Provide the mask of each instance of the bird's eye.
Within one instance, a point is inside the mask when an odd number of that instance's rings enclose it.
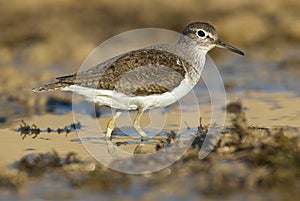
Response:
[[[199,31],[198,29],[197,35],[202,38],[206,37],[206,32],[201,29]]]

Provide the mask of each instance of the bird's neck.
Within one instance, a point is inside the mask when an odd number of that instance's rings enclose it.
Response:
[[[188,73],[187,77],[190,81],[192,85],[195,85],[199,80],[201,76],[201,73],[204,67],[206,59],[206,55],[208,51],[208,50],[202,48],[194,41],[188,40],[188,42],[185,40],[180,39],[177,43],[182,49],[184,51],[183,56],[186,60],[191,66],[192,67],[188,69]]]
[[[205,62],[206,55],[209,50],[210,49],[204,48],[201,46],[195,41],[185,36],[181,36],[177,43],[178,46],[181,46],[184,51],[184,56],[192,63],[197,63],[201,65],[199,66],[203,66]]]

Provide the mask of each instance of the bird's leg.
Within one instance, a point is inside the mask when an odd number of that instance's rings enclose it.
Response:
[[[111,135],[113,131],[115,126],[115,122],[117,118],[121,115],[121,112],[120,111],[116,111],[116,112],[113,116],[111,120],[109,122],[107,126],[106,137],[107,139],[111,139]]]
[[[142,115],[144,111],[144,109],[143,108],[139,108],[137,115],[134,121],[134,127],[139,134],[144,138],[145,138],[149,137],[147,135],[142,129],[140,125],[140,120]]]

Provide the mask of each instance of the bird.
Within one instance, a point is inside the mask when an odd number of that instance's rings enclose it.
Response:
[[[206,22],[192,22],[187,25],[176,43],[170,45],[166,44],[155,45],[127,52],[100,63],[87,70],[68,75],[57,77],[56,82],[48,84],[32,89],[33,92],[40,92],[60,90],[61,91],[70,91],[81,95],[88,101],[96,104],[108,106],[117,110],[108,123],[106,131],[106,138],[111,139],[115,126],[115,122],[124,110],[136,110],[138,111],[133,123],[135,130],[144,138],[148,137],[140,125],[141,118],[145,110],[161,107],[165,107],[174,103],[187,94],[197,83],[201,76],[201,72],[204,66],[207,53],[212,49],[216,47],[227,49],[240,55],[244,55],[244,52],[226,43],[219,39],[216,29],[210,24]]]

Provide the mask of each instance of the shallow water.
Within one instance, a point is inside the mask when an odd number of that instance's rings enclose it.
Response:
[[[227,99],[232,100],[240,99],[245,105],[244,110],[248,116],[248,120],[255,125],[271,126],[274,125],[283,125],[298,126],[297,119],[299,119],[300,112],[293,109],[287,108],[287,104],[292,103],[293,99],[299,102],[299,87],[298,74],[291,71],[274,66],[261,63],[240,65],[240,62],[225,61],[220,64],[219,69],[225,83],[231,83],[235,87],[228,88]],[[126,200],[136,199],[145,200],[149,199],[160,200],[198,200],[202,198],[209,199],[206,195],[193,188],[193,183],[200,182],[192,178],[181,177],[180,181],[168,180],[162,180],[167,183],[171,181],[170,185],[178,185],[171,187],[167,184],[163,185],[147,185],[150,181],[147,175],[141,176],[130,176],[131,182],[126,188],[122,187],[116,187],[112,190],[113,194],[105,190],[99,190],[95,191],[90,189],[74,188],[66,181],[58,176],[49,175],[40,179],[25,184],[17,194],[13,190],[0,189],[1,199],[8,200],[84,200],[95,200],[99,198],[109,200],[121,199]],[[43,133],[38,141],[50,142],[55,149],[66,149],[66,147],[73,147],[72,150],[78,151],[77,143],[101,143],[104,138],[90,138],[82,139],[77,136],[67,139],[66,145],[56,146],[59,144],[53,144],[53,137]],[[224,200],[256,200],[276,197],[275,194],[267,191],[261,194],[245,192],[246,193],[234,193],[221,198]],[[200,109],[205,115],[209,115],[211,111],[207,107],[210,103],[209,94],[203,81],[200,81],[195,90],[200,105]],[[58,114],[62,116],[71,111],[71,106],[64,104],[51,104],[51,110],[53,114]],[[24,154],[31,152],[43,152],[43,149],[32,144],[27,146],[22,142],[15,142],[24,147]],[[100,108],[101,118],[109,117],[110,110]],[[186,102],[186,112],[193,110],[194,104],[190,104]],[[126,149],[130,146],[135,146],[136,142],[131,142],[124,144],[120,144]],[[282,94],[286,94],[286,99],[275,98]],[[165,112],[170,113],[175,109],[170,106]],[[213,196],[208,200],[219,200],[220,197]],[[260,110],[260,114],[256,112],[260,104],[264,104]],[[173,123],[169,123],[170,127],[175,127],[179,124]],[[11,115],[8,119],[15,119],[15,115]],[[185,188],[181,189],[182,182],[185,184]],[[16,107],[18,116],[20,110]],[[24,118],[27,115],[21,114]],[[286,103],[287,99],[291,101]],[[43,118],[43,114],[39,117]],[[134,113],[129,114],[134,116]],[[231,66],[232,62],[234,67]]]
[[[216,63],[224,82],[226,91],[229,96],[233,95],[238,92],[243,95],[239,98],[247,98],[247,91],[256,91],[268,93],[285,92],[292,92],[297,98],[300,94],[300,80],[299,82],[300,71],[294,68],[284,68],[275,64],[263,62],[258,62],[252,63],[239,59],[235,60],[231,59],[221,61]],[[0,125],[4,126],[15,119],[25,117],[34,114],[39,114],[40,110],[32,110],[25,105],[18,101],[13,101],[10,99],[5,99],[1,101]],[[68,93],[66,98],[61,99],[51,98],[44,107],[46,107],[43,113],[48,112],[55,114],[64,114],[70,112],[72,109],[70,97]],[[210,102],[209,95],[207,88],[202,79],[194,89],[199,101],[203,104],[207,104]],[[95,112],[96,117],[112,113],[110,109],[105,107],[96,107]],[[44,96],[44,94],[31,94],[34,96]],[[191,104],[193,103],[185,102],[183,104]],[[166,108],[167,112],[169,107]]]

